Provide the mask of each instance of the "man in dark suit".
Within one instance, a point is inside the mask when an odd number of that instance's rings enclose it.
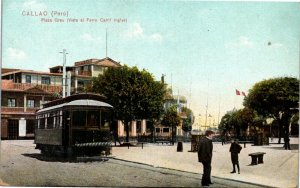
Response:
[[[208,129],[205,133],[205,137],[203,137],[200,141],[198,151],[198,161],[202,163],[203,165],[203,173],[202,180],[201,182],[202,186],[210,186],[208,185],[213,184],[211,181],[211,166],[212,154],[213,148],[212,139],[214,132],[209,130]]]
[[[236,173],[235,166],[236,165],[237,165],[238,173],[239,174],[240,174],[240,170],[239,163],[238,155],[242,149],[242,146],[240,146],[237,139],[232,139],[231,142],[230,150],[229,150],[231,153],[231,159],[233,166],[233,171],[230,173]]]

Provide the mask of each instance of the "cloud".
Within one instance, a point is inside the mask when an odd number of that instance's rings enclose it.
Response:
[[[8,57],[10,60],[17,61],[21,61],[27,59],[27,54],[23,51],[18,49],[12,48],[8,48],[7,51]]]
[[[242,47],[249,48],[253,47],[253,45],[254,45],[252,41],[250,41],[247,37],[243,36],[240,37],[236,40],[232,42],[227,43],[224,45],[228,48]]]
[[[47,9],[47,8],[46,4],[42,3],[37,0],[28,0],[24,2],[22,6],[23,9],[26,10],[31,10],[42,11]]]
[[[100,42],[101,41],[101,37],[95,37],[88,33],[86,33],[80,36],[81,40],[89,42]]]
[[[131,24],[127,30],[125,31],[123,36],[130,39],[141,39],[150,41],[159,42],[163,40],[163,36],[159,33],[155,33],[149,34],[145,33],[143,28],[142,27],[140,23],[136,23],[136,22],[132,24]]]
[[[144,31],[140,24],[138,23],[132,23],[134,24],[130,25],[129,29],[125,32],[125,36],[129,38],[144,38]]]

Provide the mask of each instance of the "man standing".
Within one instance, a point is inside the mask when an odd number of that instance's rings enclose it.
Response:
[[[239,175],[240,173],[240,169],[239,164],[238,155],[240,152],[242,148],[238,143],[238,142],[237,138],[236,140],[232,139],[231,142],[230,150],[229,150],[231,153],[231,159],[233,167],[233,171],[230,173],[236,173],[235,165],[237,165],[238,173]]]
[[[213,131],[207,130],[205,133],[205,137],[203,137],[200,141],[198,151],[198,161],[202,163],[203,165],[203,173],[202,180],[201,182],[202,186],[210,186],[208,185],[213,184],[211,181],[211,164],[213,147],[212,140],[214,132]]]

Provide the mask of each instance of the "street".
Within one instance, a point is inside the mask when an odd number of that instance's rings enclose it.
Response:
[[[43,156],[36,150],[32,140],[20,140],[16,141],[1,141],[1,162],[0,179],[5,183],[11,186],[75,186],[120,187],[200,187],[201,175],[196,173],[186,172],[162,168],[157,168],[152,166],[124,161],[112,158],[107,159],[93,158],[89,158],[88,160],[80,159],[76,161],[67,161]],[[214,183],[212,187],[259,187],[254,185],[217,178],[213,178]]]

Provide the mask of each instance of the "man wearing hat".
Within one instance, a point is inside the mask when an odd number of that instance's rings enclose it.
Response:
[[[210,130],[207,130],[205,133],[205,137],[202,138],[199,143],[198,152],[198,161],[202,163],[203,167],[203,174],[201,182],[202,186],[210,186],[208,185],[213,184],[211,181],[211,164],[213,147],[212,140],[214,132]]]
[[[238,141],[238,139],[232,139],[231,142],[230,150],[229,150],[231,153],[231,159],[233,167],[233,171],[230,173],[236,173],[235,165],[237,165],[238,173],[239,174],[240,174],[240,170],[239,163],[238,155],[240,152],[242,148],[239,144]]]

